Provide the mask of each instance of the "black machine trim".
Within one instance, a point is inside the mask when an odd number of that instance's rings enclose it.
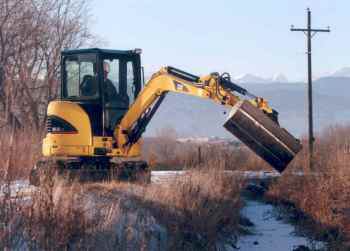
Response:
[[[146,128],[149,123],[166,96],[167,92],[163,92],[165,93],[161,94],[155,104],[150,108],[139,118],[130,132],[128,132],[128,141],[125,145],[131,145],[135,143],[140,139]]]
[[[105,148],[94,148],[94,154],[97,155],[106,155],[107,153],[107,149]]]
[[[197,76],[181,70],[170,66],[168,66],[167,69],[168,73],[175,76],[185,80],[193,82],[197,82],[198,83],[200,79],[201,78]]]
[[[46,124],[47,131],[48,133],[59,134],[73,134],[78,132],[76,128],[68,122],[61,118],[57,116],[53,115],[49,115],[47,119]]]
[[[234,83],[228,79],[221,77],[220,79],[220,83],[223,88],[228,89],[231,91],[234,91],[243,95],[248,95],[249,93],[246,89]]]

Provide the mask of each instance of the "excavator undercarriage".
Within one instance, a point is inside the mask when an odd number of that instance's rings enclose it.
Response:
[[[30,184],[37,186],[45,183],[49,179],[53,178],[64,181],[64,183],[69,184],[76,182],[86,182],[105,181],[107,182],[116,180],[119,181],[125,181],[146,184],[151,182],[151,173],[146,161],[122,161],[118,163],[112,161],[108,158],[82,158],[80,159],[51,159],[41,160],[37,162],[30,175]]]

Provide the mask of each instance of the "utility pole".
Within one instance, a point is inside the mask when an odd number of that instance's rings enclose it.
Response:
[[[300,31],[304,33],[307,37],[307,48],[308,70],[308,125],[309,137],[308,141],[309,151],[309,169],[313,171],[313,146],[315,138],[314,139],[313,126],[313,112],[312,89],[312,37],[319,32],[330,32],[330,28],[324,29],[312,29],[311,24],[311,12],[309,8],[307,10],[307,28],[294,28],[293,24],[291,27],[291,31]]]

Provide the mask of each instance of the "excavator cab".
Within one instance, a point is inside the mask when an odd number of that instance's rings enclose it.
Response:
[[[90,120],[92,132],[93,136],[112,136],[114,128],[129,108],[141,90],[141,75],[140,50],[136,49],[126,51],[99,49],[91,49],[69,50],[62,52],[61,75],[61,100],[75,102],[87,113]]]

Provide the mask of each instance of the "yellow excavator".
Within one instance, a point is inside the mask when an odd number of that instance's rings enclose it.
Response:
[[[60,99],[50,102],[47,111],[47,134],[43,141],[42,151],[45,158],[36,164],[31,175],[31,183],[39,184],[42,175],[52,169],[56,172],[74,177],[79,173],[80,179],[97,176],[124,178],[135,180],[141,179],[150,180],[150,174],[147,163],[136,159],[141,155],[141,138],[148,124],[166,96],[170,92],[185,94],[212,100],[218,104],[232,108],[230,115],[224,126],[256,153],[281,173],[301,148],[300,142],[278,124],[278,113],[270,107],[264,99],[251,94],[245,89],[232,82],[228,73],[213,73],[200,77],[169,66],[162,68],[152,76],[148,82],[144,84],[143,68],[141,64],[141,49],[129,50],[124,51],[93,48],[89,49],[69,50],[63,51],[61,57],[61,84]]]

